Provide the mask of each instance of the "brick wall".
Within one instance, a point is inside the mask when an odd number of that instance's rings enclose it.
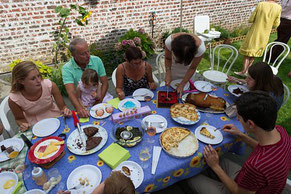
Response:
[[[158,38],[160,34],[168,29],[172,29],[180,26],[180,0],[78,0],[52,0],[48,1],[44,0],[1,0],[0,5],[0,67],[6,67],[13,60],[18,58],[40,60],[44,62],[51,62],[52,56],[52,33],[57,27],[58,18],[54,11],[55,6],[64,5],[68,6],[72,3],[77,3],[92,11],[92,15],[89,20],[89,24],[85,27],[81,27],[74,23],[74,16],[69,16],[68,25],[73,36],[80,36],[86,39],[90,43],[96,42],[102,48],[109,48],[124,31],[132,28],[136,29],[142,27],[148,32],[152,32],[149,24],[150,12],[155,10],[156,16],[155,38]],[[195,15],[208,14],[211,19],[211,23],[220,25],[230,28],[242,24],[246,22],[251,12],[251,8],[255,6],[259,0],[183,0],[183,27],[192,30],[193,28],[193,19]]]

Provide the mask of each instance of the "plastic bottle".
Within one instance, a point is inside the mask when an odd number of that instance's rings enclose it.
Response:
[[[34,167],[33,171],[32,172],[32,177],[35,182],[36,182],[36,184],[41,186],[45,183],[47,182],[47,178],[43,170],[41,169],[43,168],[38,167]]]

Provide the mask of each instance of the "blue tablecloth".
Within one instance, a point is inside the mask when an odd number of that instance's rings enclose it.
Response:
[[[199,141],[199,150],[192,156],[181,159],[172,157],[163,151],[161,153],[157,169],[155,175],[151,175],[151,167],[146,168],[144,171],[144,179],[142,184],[136,189],[139,193],[156,191],[169,186],[181,180],[194,176],[204,170],[207,166],[202,154],[205,144]],[[83,156],[73,155],[65,146],[65,156],[52,167],[57,168],[60,172],[62,176],[62,182],[66,190],[66,181],[70,173],[77,167],[86,164],[96,165],[102,171],[102,182],[110,175],[111,168],[109,167],[99,159],[98,154],[102,152],[106,147],[113,143],[113,139],[109,135],[114,126],[110,118],[99,120],[92,118],[90,118],[89,122],[81,125],[96,123],[102,125],[106,120],[106,122],[103,126],[107,131],[109,136],[107,142],[103,148],[94,154]],[[226,124],[232,123],[242,130],[242,127],[236,118],[229,118],[224,114],[213,114],[201,113],[201,118],[199,122],[194,125],[185,127],[194,132],[197,127],[206,121],[211,125],[217,127],[221,127]],[[229,134],[222,132],[224,139],[222,143],[214,146],[220,155],[225,152],[234,151],[239,154],[242,154],[244,150],[244,145],[241,140]],[[155,91],[155,98],[150,102],[142,102],[142,106],[149,105],[152,110],[152,114],[158,114],[164,116],[168,122],[168,127],[177,126],[182,126],[171,119],[169,109],[165,108],[156,108],[156,97],[157,91]],[[66,119],[71,131],[64,131],[64,127],[63,119],[60,117],[61,124],[58,131],[51,135],[56,136],[63,132],[67,133],[67,137],[75,129],[72,118]],[[127,148],[131,155],[129,160],[134,161],[140,164],[141,162],[138,157],[138,154],[141,148],[141,144],[140,144],[132,148]],[[214,93],[218,96],[222,97],[231,104],[235,98],[228,92],[221,88],[218,88]],[[28,190],[35,188],[42,188],[35,184],[31,177],[25,181],[25,185]],[[155,136],[155,145],[159,145],[160,133]],[[33,143],[39,140],[40,138],[34,137],[32,141]],[[58,187],[55,187],[50,193],[56,193]],[[32,164],[31,167],[25,170],[30,172],[35,164]],[[161,90],[166,90],[164,86],[158,89]],[[119,110],[114,110],[114,113],[119,112]],[[29,163],[27,156],[25,160]],[[48,170],[43,170],[47,173]]]

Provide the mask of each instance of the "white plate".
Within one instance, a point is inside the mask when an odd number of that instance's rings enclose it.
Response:
[[[0,141],[0,146],[3,145],[7,148],[7,147],[11,146],[15,146],[19,151],[19,152],[23,149],[24,145],[24,141],[22,139],[18,138],[10,138],[5,140],[4,139],[1,143]],[[8,157],[5,153],[1,152],[0,153],[0,162],[2,162],[10,159]]]
[[[121,171],[123,174],[131,179],[136,189],[140,186],[143,181],[144,177],[144,173],[142,167],[140,165],[133,161],[125,161],[121,163],[113,170],[116,171]],[[131,173],[130,176],[128,176],[121,170],[123,165],[129,168]]]
[[[30,190],[24,193],[25,194],[46,194],[43,190],[37,189],[33,189],[31,190]]]
[[[229,85],[228,87],[228,91],[232,94],[237,97],[238,97],[242,94],[236,94],[232,91],[238,88],[244,92],[244,93],[250,90],[245,86],[243,85]]]
[[[103,126],[88,124],[90,125],[86,125],[82,126],[81,127],[82,132],[84,128],[89,127],[95,127],[99,129],[98,133],[95,134],[94,137],[102,137],[102,139],[99,145],[96,147],[92,149],[87,151],[80,148],[77,148],[79,147],[75,144],[79,141],[80,143],[81,141],[78,130],[77,129],[72,132],[69,136],[67,140],[67,147],[69,150],[71,152],[77,155],[88,155],[94,153],[98,151],[106,144],[108,137],[107,131],[102,127]],[[81,134],[85,137],[84,140],[87,140],[87,136],[83,133]]]
[[[13,172],[3,172],[1,173],[0,174],[0,193],[3,194],[11,194],[17,185],[18,183],[18,176]],[[9,189],[4,189],[3,187],[6,182],[7,181],[9,180],[14,180],[15,182],[15,184]]]
[[[145,125],[146,120],[147,122],[151,122],[155,124],[152,125],[155,127],[156,127],[156,131],[156,133],[160,133],[164,131],[167,127],[168,124],[166,119],[163,116],[155,114],[156,115],[149,115],[144,118],[143,117],[142,124]],[[164,126],[162,127],[157,127],[155,126],[158,126],[162,121],[164,124]]]
[[[170,85],[171,85],[172,88],[175,89],[177,88],[178,84],[182,82],[182,79],[177,79],[179,80],[173,80]],[[189,82],[187,82],[184,87],[184,91],[189,89],[190,86]]]
[[[60,121],[56,118],[47,118],[49,119],[44,119],[38,122],[33,126],[32,131],[33,134],[38,137],[45,137],[50,135],[57,131],[60,125]]]
[[[151,96],[152,100],[154,96],[154,93],[150,90],[146,88],[140,88],[136,90],[135,90],[132,95],[134,99],[138,100],[139,101],[145,101],[144,97],[147,96]]]
[[[195,131],[195,134],[199,141],[203,142],[207,144],[218,144],[222,142],[223,140],[223,136],[220,130],[213,131],[217,128],[209,125],[202,125],[198,127],[197,127]],[[206,128],[211,134],[212,135],[216,137],[213,139],[208,138],[203,135],[200,134],[200,132],[202,128],[202,127],[206,127]]]
[[[197,123],[200,119],[201,117],[200,113],[196,108],[196,112],[198,117],[196,121],[192,121],[187,119],[183,117],[174,117],[176,118],[171,117],[172,119],[178,123],[182,124],[183,125],[193,125]]]
[[[141,106],[140,102],[135,99],[131,98],[126,98],[128,99],[123,99],[123,100],[119,102],[118,106],[119,110],[123,112],[128,110],[131,109],[135,108],[137,109],[141,107]]]
[[[97,104],[90,109],[90,114],[93,118],[100,119],[106,118],[110,116],[112,113],[112,112],[110,113],[106,112],[106,107],[112,107],[113,110],[113,107],[109,104],[104,103],[100,103],[98,104]],[[96,110],[98,110],[99,109],[103,109],[104,113],[102,116],[97,116],[96,114]]]
[[[213,81],[211,82],[221,83],[225,83],[227,82],[227,78],[228,78],[226,74],[222,72],[214,70],[207,70],[209,71],[205,71],[203,74],[203,76],[207,79]]]
[[[101,183],[102,178],[102,174],[100,170],[100,169],[95,166],[91,165],[82,165],[84,166],[80,166],[72,171],[68,177],[67,182],[67,189],[71,189],[72,188],[80,183],[79,179],[83,179],[87,178],[89,182],[89,184],[88,186],[84,185],[78,190],[78,193],[82,193],[91,194],[96,187]]]
[[[202,92],[207,92],[205,93],[210,92],[211,92],[213,87],[214,87],[210,82],[204,81],[196,81],[195,80],[194,85],[196,88],[198,90]]]

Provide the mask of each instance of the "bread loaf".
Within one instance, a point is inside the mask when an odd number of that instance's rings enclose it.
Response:
[[[195,94],[194,93],[190,94],[187,95],[186,102],[189,103],[193,104],[196,106],[204,108],[210,108],[214,110],[220,110],[218,111],[224,110],[226,106],[226,102],[223,98],[219,97],[211,96],[213,95],[209,95],[206,93],[201,93],[203,92]]]

